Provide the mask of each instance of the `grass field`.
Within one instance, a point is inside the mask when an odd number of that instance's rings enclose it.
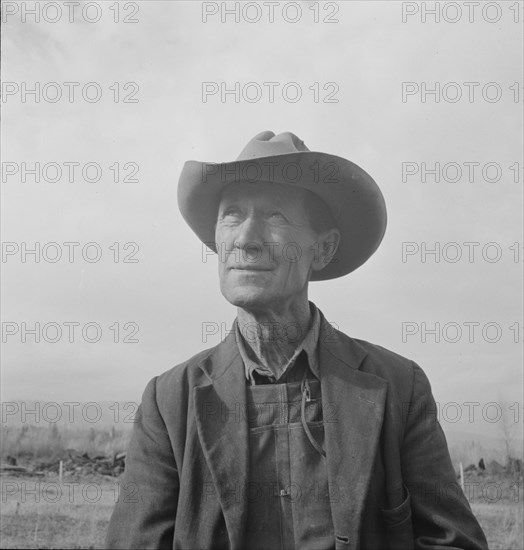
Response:
[[[522,502],[518,503],[497,505],[498,504],[473,504],[472,508],[486,535],[490,550],[524,550],[524,530],[523,526],[524,516],[524,511]]]
[[[0,529],[0,548],[31,548],[50,549],[71,548],[75,549],[104,548],[104,539],[110,515],[118,494],[115,481],[100,477],[92,477],[88,479],[71,478],[60,485],[57,476],[50,475],[45,478],[2,476],[0,480],[2,491],[2,515]],[[472,507],[487,536],[490,550],[523,550],[524,531],[523,522],[524,512],[521,494],[515,503],[514,492],[512,498],[504,499],[497,503],[473,502]]]
[[[2,476],[0,482],[2,486],[2,511],[0,523],[0,548],[79,549],[104,548],[104,539],[109,519],[117,494],[115,481],[103,479],[73,480],[59,484],[56,477],[36,478],[12,477]]]

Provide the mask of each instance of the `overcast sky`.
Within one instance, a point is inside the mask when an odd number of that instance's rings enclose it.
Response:
[[[78,7],[72,24],[64,4],[61,18],[54,6],[36,16],[19,12],[11,1],[2,31],[3,291],[2,399],[37,399],[57,401],[139,400],[147,380],[221,340],[236,314],[219,292],[216,257],[203,256],[201,243],[181,219],[176,203],[176,186],[183,163],[189,159],[218,162],[235,159],[249,139],[263,130],[295,132],[310,149],[340,155],[362,166],[378,182],[388,206],[388,228],[380,249],[361,269],[338,280],[310,284],[310,297],[336,326],[348,334],[381,345],[418,362],[429,376],[437,402],[489,402],[503,399],[522,403],[522,269],[523,93],[522,2],[517,13],[506,1],[487,11],[440,12],[440,22],[421,8],[435,3],[372,2],[280,3],[269,22],[269,8],[261,4],[221,22],[220,3],[147,1],[111,10],[112,2],[92,2],[84,17]],[[103,256],[96,263],[83,260],[82,248],[96,242]],[[221,100],[220,87],[232,88],[240,82],[239,103],[231,93]],[[37,161],[42,166],[39,182],[22,168],[32,169]],[[429,170],[440,164],[440,183],[431,172],[422,176],[423,162]],[[22,250],[40,245],[39,262]],[[439,324],[440,343],[432,333],[422,334],[423,322],[428,330]],[[71,183],[64,163],[79,163]],[[40,82],[39,102],[22,88],[32,88]],[[277,82],[273,103],[263,82]],[[71,343],[65,323],[79,323]],[[40,342],[23,328],[32,329],[40,322]],[[67,242],[79,242],[69,263]],[[423,247],[433,248],[441,246],[437,255],[423,254]],[[216,334],[203,337],[203,327],[216,327]],[[52,341],[57,324],[64,331],[56,343]],[[55,182],[56,167],[58,163],[64,174]],[[96,245],[83,250],[93,258]],[[261,89],[260,101],[248,100]],[[211,93],[203,100],[203,82]],[[122,343],[126,335],[139,342]],[[299,87],[303,97],[292,102]],[[52,263],[58,249],[64,255]]]

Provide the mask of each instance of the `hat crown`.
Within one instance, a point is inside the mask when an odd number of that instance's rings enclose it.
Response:
[[[265,131],[258,134],[248,142],[238,157],[237,161],[281,155],[300,152],[306,152],[310,151],[299,137],[290,132],[284,132],[277,135],[271,131]]]

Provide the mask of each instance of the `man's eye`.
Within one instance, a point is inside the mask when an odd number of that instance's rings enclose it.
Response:
[[[239,212],[235,209],[233,208],[228,208],[223,212],[222,217],[233,216],[237,215],[238,213]]]
[[[279,211],[275,211],[270,213],[269,218],[270,221],[277,224],[288,224],[289,222],[285,215]]]

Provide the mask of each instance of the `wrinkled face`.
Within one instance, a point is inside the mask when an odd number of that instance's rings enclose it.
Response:
[[[307,299],[307,287],[311,271],[323,268],[320,239],[310,226],[303,207],[303,194],[308,191],[278,184],[264,183],[249,184],[237,183],[229,186],[224,190],[219,207],[215,235],[218,255],[221,292],[230,304],[250,310],[264,310],[281,306],[295,300]]]

